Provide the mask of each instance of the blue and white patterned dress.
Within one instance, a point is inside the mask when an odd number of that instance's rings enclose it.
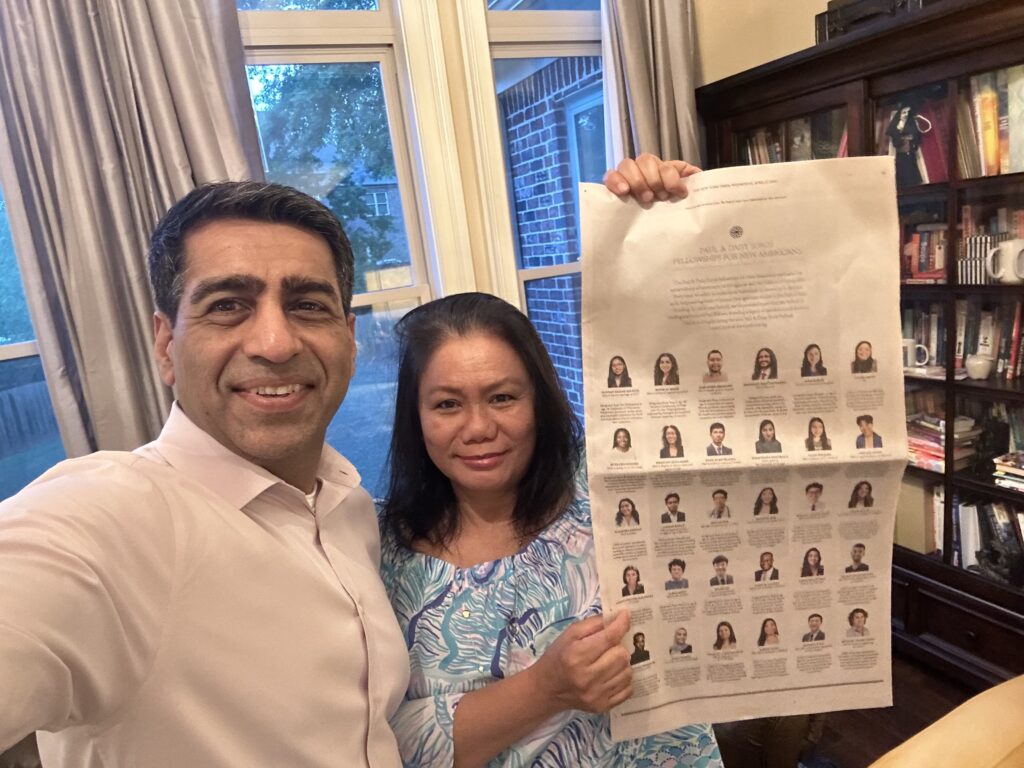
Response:
[[[576,499],[557,520],[515,555],[465,568],[401,547],[388,532],[382,531],[382,576],[410,651],[411,677],[408,694],[391,722],[406,766],[451,766],[454,758],[453,729],[455,707],[462,695],[519,672],[535,662],[568,625],[600,612],[590,508],[586,499]],[[570,710],[550,720],[529,738],[503,751],[488,764],[492,766],[638,766],[722,768],[720,753],[709,725],[693,725],[645,739],[613,743],[608,717]]]

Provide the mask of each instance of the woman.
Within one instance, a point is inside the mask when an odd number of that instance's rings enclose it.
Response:
[[[716,640],[713,646],[715,651],[733,649],[736,647],[736,637],[730,622],[723,621],[718,624],[716,631]]]
[[[805,349],[802,362],[800,376],[805,377],[826,376],[828,372],[823,362],[820,347],[816,344],[811,343]]]
[[[622,498],[619,503],[615,521],[617,527],[635,527],[640,525],[638,512],[633,501],[628,498]]]
[[[776,438],[775,426],[772,420],[768,419],[764,419],[760,424],[759,429],[759,438],[755,443],[755,452],[759,454],[764,453],[778,453],[782,452],[782,448],[781,444]]]
[[[770,618],[766,618],[763,622],[757,644],[760,648],[766,645],[772,645],[777,646],[780,642],[777,625],[774,619]]]
[[[831,444],[826,432],[823,420],[818,417],[813,417],[809,420],[808,427],[808,435],[805,441],[805,448],[809,451],[822,451],[831,450]]]
[[[607,716],[587,713],[604,712],[630,695],[628,655],[621,643],[628,628],[628,615],[620,613],[605,626],[601,616],[589,502],[575,493],[580,431],[543,344],[524,314],[497,298],[481,294],[462,294],[431,302],[412,311],[399,323],[400,361],[390,461],[389,499],[382,510],[382,575],[410,649],[411,688],[392,722],[405,763],[413,765],[621,765],[643,759],[659,765],[721,764],[711,728],[699,724],[633,742],[613,743]],[[579,641],[594,636],[595,655],[579,654]]]
[[[755,357],[755,361],[751,380],[773,380],[778,378],[778,368],[776,354],[769,348],[760,348]]]
[[[632,386],[631,380],[626,363],[621,356],[613,356],[609,363],[607,383],[608,388],[627,388]]]
[[[640,575],[638,570],[635,566],[627,565],[623,572],[623,587],[621,591],[623,597],[642,594],[645,593],[644,585],[640,582]]]
[[[662,436],[662,447],[660,451],[660,458],[682,458],[684,454],[680,433],[678,429],[675,425],[668,425],[663,427]]]
[[[765,487],[760,492],[754,504],[754,515],[758,516],[763,512],[772,515],[778,514],[777,496],[773,488],[769,487]]]
[[[632,456],[631,447],[631,436],[627,428],[617,428],[614,433],[612,446],[613,456],[621,455],[623,457],[628,456]]]
[[[872,356],[873,352],[871,343],[865,340],[858,342],[855,348],[855,357],[851,364],[851,372],[855,374],[864,373],[873,373],[877,372],[877,363]]]
[[[848,615],[848,623],[851,625],[846,634],[847,638],[860,638],[869,636],[870,632],[866,626],[866,621],[868,614],[866,610],[862,608],[854,608]]]
[[[858,483],[853,490],[847,507],[851,509],[858,508],[869,508],[873,506],[872,485],[870,482],[865,480]]]
[[[655,365],[654,372],[654,386],[671,385],[679,385],[678,365],[675,356],[667,352],[660,355]]]
[[[820,551],[816,548],[812,547],[805,553],[801,569],[800,577],[824,576],[824,569],[822,564]]]

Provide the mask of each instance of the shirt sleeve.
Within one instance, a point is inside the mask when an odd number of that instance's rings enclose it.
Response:
[[[0,691],[0,751],[34,730],[59,730],[70,726],[101,722],[120,708],[136,690],[150,663],[159,633],[159,618],[167,597],[145,587],[170,571],[170,559],[159,553],[174,538],[169,530],[159,544],[131,532],[132,509],[105,509],[90,500],[90,489],[64,476],[34,485],[0,506]],[[104,482],[92,499],[110,497],[110,485]]]
[[[444,693],[424,698],[404,699],[390,722],[398,743],[403,765],[412,767],[451,766],[454,762],[454,722],[455,710],[464,693]]]

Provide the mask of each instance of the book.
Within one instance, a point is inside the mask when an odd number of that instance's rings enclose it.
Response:
[[[957,145],[958,157],[958,170],[961,179],[981,177],[981,164],[978,139],[976,133],[975,123],[972,113],[971,101],[966,91],[961,91],[956,106]],[[970,236],[971,232],[965,231],[965,236]],[[964,217],[965,227],[968,219]],[[1011,139],[1011,150],[1013,145]]]
[[[978,563],[977,554],[981,547],[982,542],[978,508],[974,503],[961,503],[959,510],[962,563],[961,568],[967,568]]]
[[[964,346],[966,326],[967,301],[964,299],[957,299],[955,303],[956,309],[956,336],[954,354],[954,368],[963,369],[964,359]]]
[[[946,112],[941,101],[927,100],[920,105],[918,113],[925,128],[922,132],[919,154],[923,165],[922,178],[925,183],[934,183],[948,181],[948,163],[946,148],[948,139],[945,118]]]
[[[1011,381],[1015,379],[1018,360],[1021,335],[1022,311],[1022,302],[1018,299],[1015,303],[1012,326],[1010,343],[1009,358],[1005,374],[1007,380]]]
[[[1000,166],[999,157],[998,110],[998,99],[995,72],[987,72],[972,78],[976,83],[977,89],[974,93],[981,152],[983,172],[985,176],[998,175]]]
[[[1009,172],[1024,172],[1024,64],[1007,68],[1007,96],[1009,160]],[[1016,237],[1024,234],[1018,230]]]
[[[996,72],[997,112],[997,124],[999,148],[999,174],[1006,174],[1010,172],[1008,95],[1008,74],[1006,69],[1001,69]]]

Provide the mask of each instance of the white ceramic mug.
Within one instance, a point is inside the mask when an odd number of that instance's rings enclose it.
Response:
[[[930,357],[929,352],[926,346],[917,342],[913,339],[906,339],[902,339],[903,361],[904,368],[928,365]]]
[[[986,271],[990,277],[1004,284],[1019,284],[1024,282],[1024,239],[1017,238],[1004,241],[997,246],[989,250],[986,257]],[[998,254],[998,264],[995,262]]]

